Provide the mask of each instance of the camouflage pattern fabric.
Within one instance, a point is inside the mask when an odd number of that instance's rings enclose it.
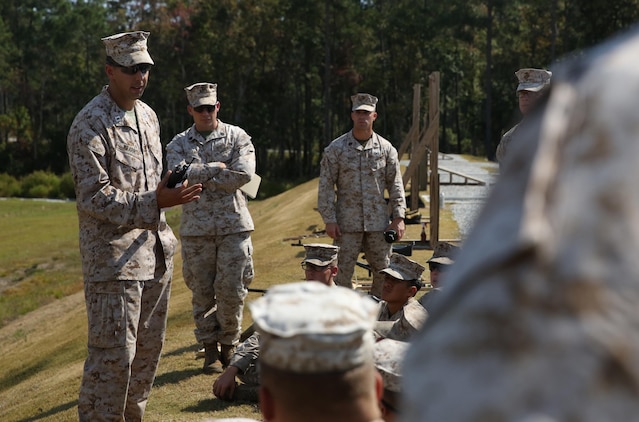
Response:
[[[259,385],[260,381],[259,362],[258,363],[259,353],[259,332],[255,332],[243,342],[238,345],[234,354],[229,364],[236,367],[241,371],[236,375],[244,384],[251,385]]]
[[[249,231],[221,236],[182,236],[183,275],[186,285],[192,292],[193,315],[196,327],[194,332],[197,341],[203,343],[212,343],[216,341],[229,345],[237,343],[240,335],[244,301],[248,293],[247,289],[254,277],[253,266],[253,249]]]
[[[351,131],[333,141],[324,151],[322,159],[318,195],[318,209],[324,223],[338,223],[342,232],[369,232],[382,231],[389,225],[389,216],[404,218],[406,208],[403,184],[397,152],[391,143],[375,133],[363,147],[353,136]],[[389,205],[384,198],[385,189],[389,194]]]
[[[516,135],[518,128],[519,124],[514,126],[503,135],[497,147],[495,155],[496,159],[500,165],[500,168],[502,168],[505,158],[511,142]]]
[[[422,305],[414,298],[410,298],[402,309],[391,315],[385,301],[380,302],[380,307],[377,320],[374,330],[377,338],[387,338],[400,341],[407,341],[421,329],[428,317],[428,313]]]
[[[141,420],[155,375],[164,337],[173,263],[172,258],[178,242],[158,207],[155,191],[161,179],[162,169],[162,152],[159,135],[159,123],[153,110],[139,100],[134,103],[134,121],[113,102],[106,88],[78,113],[71,126],[67,141],[69,162],[74,179],[89,331],[88,344],[89,348],[78,403],[79,420],[84,421],[107,420]]]
[[[167,271],[172,271],[172,258],[178,242],[167,223],[164,213],[158,209],[155,191],[162,175],[162,149],[159,139],[159,125],[155,112],[140,100],[136,101],[135,110],[138,122],[132,121],[112,100],[105,87],[102,92],[84,107],[75,118],[68,136],[67,147],[70,165],[74,180],[79,223],[79,233],[84,277],[85,281],[134,280],[149,280],[154,278],[156,246],[163,251]],[[140,136],[145,147],[140,151]]]
[[[218,121],[218,128],[205,138],[195,130],[195,125],[175,136],[167,146],[167,160],[170,168],[187,163],[191,163],[188,174],[189,183],[203,183],[203,190],[199,200],[182,205],[180,232],[182,242],[183,272],[186,284],[192,290],[196,340],[200,342],[219,342],[230,345],[238,342],[241,329],[242,312],[248,286],[253,278],[252,245],[249,232],[255,228],[248,209],[246,195],[238,189],[248,182],[255,173],[255,150],[250,137],[243,129]],[[223,162],[227,168],[220,168],[216,162]]]
[[[373,300],[352,290],[337,286],[333,287],[321,283],[306,282],[279,284],[270,288],[265,295],[249,303],[255,327],[260,334],[260,362],[276,369],[303,374],[321,374],[341,372],[366,364],[372,364],[372,354],[374,339],[372,333],[377,305]]]
[[[429,312],[431,311],[435,303],[440,299],[442,288],[433,288],[419,298],[418,302]]]
[[[78,407],[80,421],[113,420],[122,420],[122,414],[126,420],[142,420],[159,361],[165,335],[170,289],[171,273],[165,272],[161,279],[148,281],[116,281],[93,283],[85,283],[85,292],[88,320],[88,356],[85,362]]]
[[[363,147],[349,131],[332,142],[324,151],[321,162],[320,177],[318,191],[318,210],[325,224],[337,222],[343,235],[350,233],[359,233],[358,239],[375,273],[388,266],[388,258],[391,252],[391,246],[382,240],[382,232],[389,226],[390,218],[404,218],[406,205],[402,178],[397,151],[390,142],[375,133]],[[352,240],[334,243],[340,247],[339,266],[340,270],[335,283],[342,286],[350,286],[356,260],[353,255],[361,252],[358,245],[348,245]],[[387,190],[389,195],[389,203],[385,202],[384,194]],[[381,290],[381,284],[374,279],[374,283]],[[368,233],[377,233],[369,238]]]
[[[403,422],[430,421],[605,421],[636,420],[639,413],[637,390],[639,383],[639,267],[636,260],[639,247],[639,191],[635,183],[639,174],[639,127],[636,115],[639,87],[639,31],[635,30],[571,59],[564,60],[554,72],[547,103],[522,130],[522,142],[514,145],[503,171],[448,277],[447,285],[423,330],[413,340],[405,361]]]
[[[376,368],[382,377],[384,389],[397,393],[401,393],[401,389],[402,369],[405,356],[409,343],[390,339],[383,339],[375,343],[373,354]]]
[[[107,56],[112,58],[115,62],[122,66],[129,67],[141,63],[154,64],[147,47],[147,40],[150,34],[149,32],[141,31],[134,31],[112,35],[101,39],[105,46]]]
[[[391,245],[384,240],[383,232],[342,232],[341,239],[333,241],[340,249],[338,255],[338,266],[339,270],[335,279],[336,285],[344,287],[352,288],[352,282],[355,266],[358,258],[361,251],[364,249],[366,260],[371,266],[373,280],[370,294],[377,297],[381,297],[384,279],[384,275],[379,272],[389,266],[392,249]]]
[[[182,205],[180,232],[181,236],[217,236],[254,230],[253,222],[248,210],[246,196],[238,189],[249,182],[255,173],[255,150],[249,135],[239,127],[226,124],[218,120],[218,128],[205,139],[196,131],[194,126],[175,136],[167,146],[167,161],[170,169],[174,169],[176,165],[182,165],[192,161],[188,174],[189,183],[203,183],[203,189],[199,200]],[[222,169],[214,164],[220,162],[226,163],[226,168]]]

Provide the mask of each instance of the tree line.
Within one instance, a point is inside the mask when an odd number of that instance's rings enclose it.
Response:
[[[204,81],[218,83],[221,120],[241,126],[252,136],[258,155],[258,173],[272,180],[301,181],[317,176],[321,151],[333,138],[350,129],[350,95],[364,91],[380,97],[376,130],[399,147],[411,126],[413,85],[428,86],[429,73],[440,71],[440,151],[483,155],[491,160],[500,137],[517,119],[514,72],[521,67],[551,68],[561,58],[591,46],[633,24],[639,16],[639,0],[444,0],[145,0],[1,0],[0,13],[0,172],[19,177],[41,170],[61,175],[68,171],[65,136],[76,113],[105,85],[103,36],[133,30],[150,31],[149,50],[155,62],[143,100],[155,109],[160,119],[163,145],[193,122],[186,111],[185,86]],[[429,101],[422,94],[423,112]]]

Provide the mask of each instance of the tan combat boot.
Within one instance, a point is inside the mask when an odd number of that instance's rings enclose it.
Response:
[[[217,342],[213,343],[204,343],[205,353],[205,358],[203,366],[203,373],[222,373],[224,368],[220,359],[220,354],[218,348]]]
[[[225,368],[228,367],[230,363],[232,357],[235,352],[235,346],[233,345],[229,345],[221,344],[221,348],[220,359],[224,369]]]

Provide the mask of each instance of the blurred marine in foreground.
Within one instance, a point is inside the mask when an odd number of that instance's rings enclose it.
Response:
[[[607,421],[636,420],[639,413],[639,311],[639,266],[636,262],[639,248],[639,191],[635,185],[639,174],[639,125],[636,118],[639,107],[639,31],[635,31],[606,43],[580,57],[565,61],[554,71],[548,99],[521,129],[525,142],[514,144],[502,174],[450,274],[440,302],[408,351],[404,386],[405,406],[401,421]]]

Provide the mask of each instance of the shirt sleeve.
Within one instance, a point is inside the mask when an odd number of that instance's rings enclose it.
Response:
[[[250,367],[252,363],[256,362],[259,356],[259,332],[255,332],[243,342],[238,345],[236,351],[232,357],[229,365],[236,366],[243,374]]]
[[[389,205],[391,209],[393,218],[405,218],[406,201],[405,200],[405,193],[398,154],[396,149],[391,145],[389,149],[386,167],[386,184],[388,188],[389,196]]]
[[[318,210],[325,224],[333,223],[337,222],[335,202],[336,200],[335,185],[337,180],[339,168],[336,155],[332,149],[326,148],[323,154],[320,165],[320,175],[318,189]]]

